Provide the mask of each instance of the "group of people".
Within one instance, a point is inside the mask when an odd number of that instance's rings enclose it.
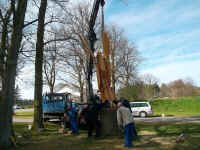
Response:
[[[125,147],[132,147],[132,142],[133,140],[137,135],[131,109],[129,102],[125,99],[118,101],[114,101],[117,106],[117,120],[118,126],[124,130]],[[101,124],[99,118],[99,114],[102,109],[109,106],[109,103],[107,99],[104,103],[101,103],[101,101],[98,95],[94,95],[92,102],[94,103],[86,105],[82,112],[88,128],[88,137],[91,137],[94,129],[96,130],[95,138],[99,138],[100,136],[100,132]],[[70,117],[69,118],[70,128],[72,132],[72,134],[77,134],[79,133],[78,128],[77,113],[76,107],[72,104],[73,103],[68,101],[66,104],[65,109],[64,118],[64,128],[66,128],[66,116]]]
[[[86,121],[86,124],[88,128],[88,137],[91,137],[94,129],[96,130],[96,132],[95,137],[98,138],[100,137],[100,129],[101,125],[100,121],[99,116],[100,111],[105,107],[107,107],[109,103],[107,99],[104,103],[101,103],[101,101],[98,95],[94,95],[94,96],[92,99],[92,104],[88,104],[86,105],[81,113],[82,116],[84,116],[84,120]],[[64,129],[68,128],[67,127],[67,123],[68,119],[66,118],[69,118],[69,127],[72,132],[72,134],[77,134],[79,133],[78,128],[78,111],[76,106],[69,100],[70,101],[66,101],[65,105],[64,118]]]

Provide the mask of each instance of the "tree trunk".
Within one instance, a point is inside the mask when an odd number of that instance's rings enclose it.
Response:
[[[24,23],[25,14],[27,6],[27,0],[19,0],[18,3],[16,11],[14,12],[13,21],[13,29],[10,48],[8,50],[7,64],[5,72],[5,83],[2,88],[2,95],[0,103],[0,149],[5,149],[11,146],[11,142],[10,137],[12,137],[12,120],[13,110],[12,108],[13,104],[14,90],[15,84],[16,72],[18,56],[18,51],[19,51],[22,39],[22,35]]]
[[[101,126],[101,136],[118,136],[122,134],[122,133],[118,127],[117,122],[117,114],[116,110],[112,109],[114,110],[110,109],[103,109],[100,114]]]
[[[35,69],[35,80],[34,99],[34,114],[33,129],[37,130],[44,127],[43,125],[42,112],[42,100],[43,82],[43,75],[42,77],[43,69],[42,71],[43,65],[43,56],[44,40],[43,42],[44,34],[44,29],[45,25],[44,24],[45,20],[45,16],[47,5],[47,0],[41,0],[40,8],[39,9],[38,22],[37,37],[36,50]]]
[[[54,85],[50,85],[49,83],[50,93],[53,93],[54,91]]]
[[[78,76],[79,87],[80,85],[79,89],[80,95],[80,100],[82,103],[84,99],[83,95],[84,93],[83,89],[84,91],[84,81],[82,79],[82,75],[79,71]]]
[[[92,77],[93,75],[93,59],[91,55],[90,57],[87,69],[88,73],[87,81],[89,82],[87,82],[88,86],[88,102],[91,103],[92,103],[93,93]]]
[[[115,85],[116,81],[115,74],[115,50],[114,48],[111,52],[111,63],[112,61],[111,65],[111,69],[112,67],[111,72],[111,79],[112,87],[114,91],[115,94]]]

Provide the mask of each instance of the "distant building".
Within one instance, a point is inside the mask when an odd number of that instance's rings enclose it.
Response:
[[[69,83],[67,84],[60,84],[56,85],[55,89],[53,90],[57,93],[71,93],[72,97],[72,99],[74,102],[78,102],[82,101],[80,99],[80,93],[79,88],[69,84]],[[84,87],[83,100],[83,102],[86,102],[87,101],[86,90]],[[97,91],[97,89],[94,89],[94,93],[98,92]]]
[[[72,100],[75,102],[80,102],[80,95],[79,88],[73,86],[69,84],[60,84],[56,85],[56,86],[54,90],[56,93],[71,93],[72,97]]]

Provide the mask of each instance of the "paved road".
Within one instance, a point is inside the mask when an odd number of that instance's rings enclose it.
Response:
[[[200,123],[200,117],[148,117],[146,118],[134,117],[135,122],[145,122],[149,123],[164,122],[164,123],[167,122],[165,123],[170,122],[185,122],[196,123]],[[26,122],[30,123],[34,121],[33,120],[32,118],[14,118],[13,121],[16,122]],[[33,109],[17,109],[16,112],[29,112],[33,111]]]
[[[34,109],[32,108],[28,108],[30,109],[16,109],[15,112],[33,112]]]
[[[160,122],[164,123],[175,122],[179,122],[194,123],[200,123],[200,117],[180,117],[182,118],[174,117],[163,117],[165,118],[159,117],[149,117],[147,118],[134,118],[135,122],[140,122],[138,123],[142,122],[151,123],[156,123]],[[25,122],[29,123],[33,122],[33,119],[31,118],[14,118],[13,121],[16,122]]]
[[[200,123],[200,117],[152,117],[142,118],[136,117],[134,118],[135,122],[147,122],[152,123],[156,122],[154,123],[159,122],[185,122],[196,123]]]
[[[32,123],[33,121],[33,119],[31,118],[24,118],[14,117],[13,120],[13,122],[21,122]],[[28,109],[17,109],[16,108],[15,113],[20,112],[33,112],[34,109],[32,108]]]
[[[152,123],[156,123],[163,122],[161,123],[177,122],[195,123],[200,123],[200,117],[152,117],[142,118],[136,117],[134,118],[135,122],[141,122]],[[33,119],[31,118],[13,118],[13,121],[16,122],[25,122],[29,123],[33,122]],[[26,110],[19,110],[22,111],[28,111]]]
[[[28,123],[32,123],[33,121],[33,119],[31,118],[13,118],[13,122],[19,122]]]

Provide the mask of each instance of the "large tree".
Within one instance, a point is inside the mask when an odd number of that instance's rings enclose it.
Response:
[[[7,49],[7,53],[3,53],[5,52],[6,47],[5,47],[1,45],[1,61],[2,59],[6,62],[1,62],[1,69],[3,69],[3,75],[2,92],[0,104],[0,149],[4,149],[10,146],[11,144],[11,139],[13,131],[12,130],[12,121],[13,109],[12,111],[14,93],[16,74],[17,63],[18,59],[19,51],[21,45],[23,28],[24,28],[24,21],[27,5],[27,0],[22,0],[18,1],[12,0],[10,2],[10,6],[8,12],[11,11],[12,15],[12,28],[11,41],[9,46]],[[3,20],[5,21],[4,25],[6,25],[6,15]],[[2,39],[7,37],[2,37]]]
[[[130,42],[130,40],[128,40],[124,34],[123,29],[115,25],[111,25],[106,27],[109,34],[110,41],[111,61],[111,76],[112,86],[115,90],[117,86],[118,87],[124,87],[134,84],[132,83],[136,80],[137,74],[137,69],[138,65],[140,62],[140,57],[137,49],[136,48],[134,43]]]
[[[42,111],[42,101],[43,83],[43,59],[44,41],[44,35],[45,21],[45,17],[47,5],[47,0],[41,0],[38,17],[38,21],[37,36],[36,49],[35,68],[35,77],[34,96],[34,114],[33,129],[36,129],[43,128]]]
[[[45,47],[46,52],[44,56],[44,63],[43,67],[44,69],[44,73],[45,77],[44,75],[45,82],[48,86],[51,94],[52,92],[53,94],[55,85],[56,80],[56,76],[58,71],[58,65],[59,61],[58,57],[59,55],[57,54],[58,50],[58,48],[56,38],[56,33],[55,36],[55,41],[51,43],[50,43],[47,45]]]

